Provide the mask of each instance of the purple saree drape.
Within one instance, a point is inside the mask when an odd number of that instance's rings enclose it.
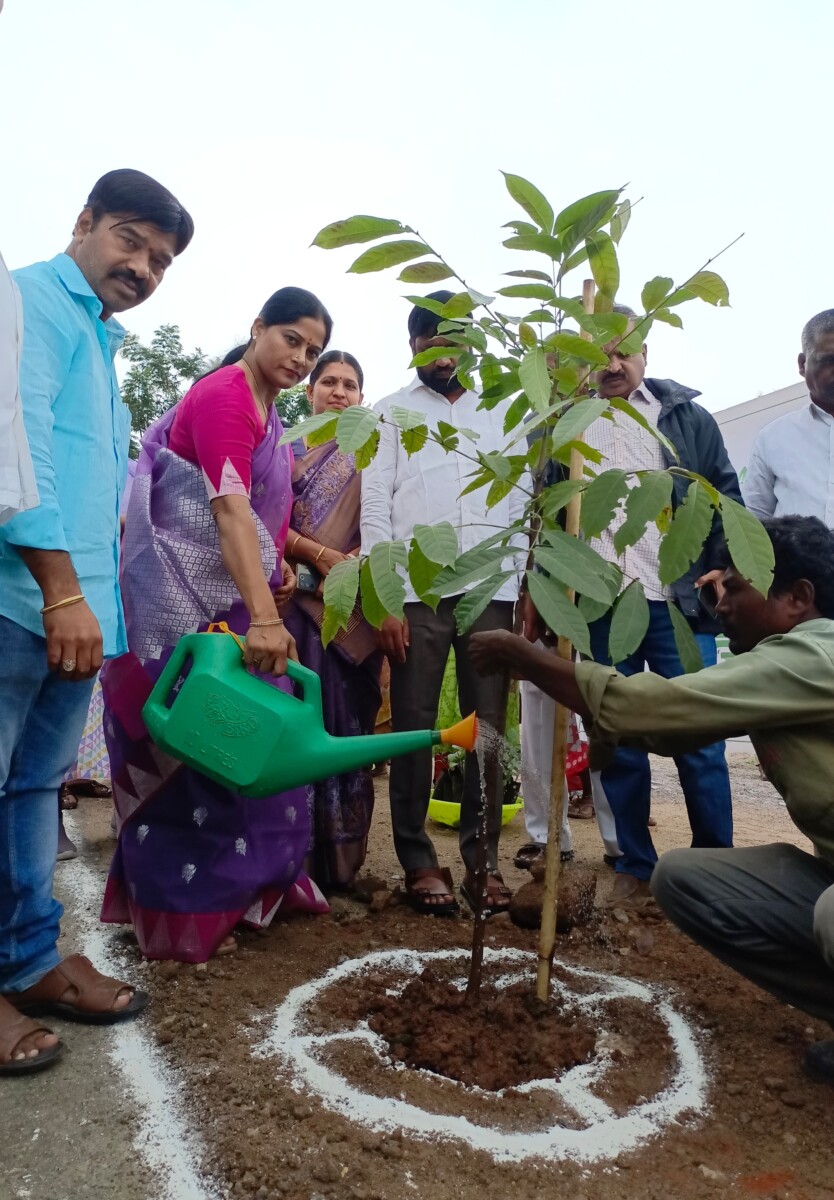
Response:
[[[284,613],[285,622],[295,638],[301,663],[319,673],[322,682],[323,712],[326,730],[337,737],[373,733],[380,702],[379,681],[381,662],[372,631],[357,608],[347,627],[325,650],[321,642],[322,600],[298,590]],[[352,456],[339,451],[334,441],[307,451],[297,443],[293,482],[293,506],[290,524],[294,530],[344,554],[359,546],[360,481]],[[313,843],[307,869],[321,887],[350,887],[365,858],[374,802],[373,780],[369,768],[331,777],[314,785]]]
[[[258,800],[234,794],[157,749],[141,721],[142,706],[179,636],[221,619],[243,635],[249,620],[223,562],[201,470],[168,450],[168,437],[176,409],[151,427],[144,439],[129,506],[122,550],[121,582],[130,652],[109,664],[104,672],[105,732],[111,762],[114,797],[121,822],[119,840],[107,883],[101,920],[132,923],[142,952],[148,957],[205,962],[239,921],[265,925],[279,908],[326,912],[327,903],[300,869],[310,841],[311,789],[305,788]],[[280,586],[282,553],[291,505],[291,451],[277,444],[283,430],[274,411],[263,440],[253,453],[251,498],[265,571],[274,587]],[[271,685],[290,692],[289,680],[265,677]]]

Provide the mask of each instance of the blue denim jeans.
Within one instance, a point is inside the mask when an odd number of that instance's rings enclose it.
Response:
[[[623,853],[615,869],[646,881],[651,878],[657,857],[648,825],[651,799],[651,774],[648,754],[637,749],[618,747],[610,763],[602,770],[601,781],[615,818],[617,837]],[[732,804],[724,741],[674,758],[687,807],[694,847],[715,848],[732,846]],[[675,644],[673,628],[665,601],[649,601],[650,618],[649,627],[641,645],[627,660],[615,665],[621,674],[630,676],[647,668],[665,678],[673,678],[684,673]],[[591,641],[594,660],[609,665],[608,648],[609,621],[604,619],[591,626]],[[716,663],[716,646],[714,636],[695,634],[705,667]]]
[[[57,945],[62,908],[52,895],[58,831],[58,787],[77,754],[94,681],[64,682],[47,669],[45,639],[0,615],[0,863],[0,992],[20,991],[32,985],[60,961]]]

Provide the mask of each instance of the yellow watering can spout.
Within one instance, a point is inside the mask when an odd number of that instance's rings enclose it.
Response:
[[[440,740],[442,744],[453,745],[461,747],[468,751],[473,751],[478,737],[478,719],[476,714],[472,713],[454,725],[440,732]]]

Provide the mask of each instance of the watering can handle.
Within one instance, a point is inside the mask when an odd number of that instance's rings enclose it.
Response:
[[[151,697],[147,700],[143,710],[143,717],[151,716],[159,723],[164,723],[170,715],[170,710],[165,702],[178,676],[192,649],[189,635],[179,640],[174,647],[168,660],[160,675]],[[161,701],[155,697],[162,697]]]
[[[312,710],[316,717],[318,722],[322,723],[322,701],[320,677],[315,672],[293,660],[289,659],[287,665],[287,676],[295,682],[301,685],[303,694],[301,700],[303,704]]]

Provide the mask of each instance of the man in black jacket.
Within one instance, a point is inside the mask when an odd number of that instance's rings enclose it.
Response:
[[[616,341],[605,347],[610,364],[599,372],[594,383],[601,397],[619,397],[627,400],[677,448],[680,466],[701,474],[722,493],[740,502],[739,485],[714,418],[694,400],[700,393],[671,380],[645,379],[647,352],[623,355]],[[618,556],[613,546],[614,525],[594,545],[608,560],[617,560],[624,572],[624,584],[639,578],[648,599],[650,614],[648,629],[639,648],[616,668],[626,676],[648,669],[669,679],[684,673],[676,647],[667,601],[675,603],[693,628],[706,667],[716,662],[715,623],[699,605],[694,581],[711,568],[721,540],[720,525],[714,528],[697,563],[670,587],[660,583],[658,566],[659,532],[653,522],[639,543]],[[619,845],[623,852],[616,865],[617,874],[610,905],[637,909],[651,900],[649,883],[657,858],[649,830],[651,775],[646,752],[619,747],[602,771],[602,783],[615,817]],[[692,831],[693,847],[728,847],[732,845],[731,795],[723,742],[675,758]],[[584,440],[606,456],[600,469],[661,470],[674,464],[671,454],[652,434],[625,416],[616,423],[601,418],[588,429]],[[594,659],[608,664],[608,618],[591,627]],[[675,476],[672,506],[680,505],[691,480]],[[618,306],[618,310],[633,318],[633,312]]]

